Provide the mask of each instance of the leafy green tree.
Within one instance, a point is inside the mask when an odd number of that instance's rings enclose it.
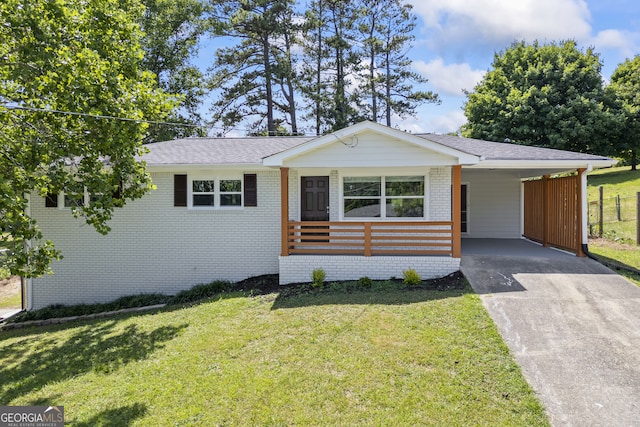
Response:
[[[468,96],[464,109],[468,122],[462,130],[464,136],[503,142],[507,138],[515,143],[584,152],[601,152],[606,149],[606,142],[614,122],[608,111],[601,73],[601,65],[598,54],[589,49],[581,51],[573,40],[561,43],[539,44],[514,43],[509,49],[494,56],[492,68]]]
[[[607,88],[616,100],[621,121],[613,146],[615,153],[630,160],[632,170],[637,170],[638,156],[640,152],[640,56],[636,55],[633,59],[628,59],[623,63],[618,65],[611,77],[610,83]]]
[[[51,260],[61,256],[50,241],[44,240],[41,231],[29,213],[29,198],[35,194],[64,193],[69,199],[81,201],[86,193],[91,195],[90,201],[71,208],[72,215],[80,216],[102,234],[109,231],[108,221],[116,208],[145,194],[152,186],[149,176],[137,158],[143,151],[141,146],[148,126],[140,120],[163,120],[173,106],[168,97],[158,88],[153,75],[142,67],[141,34],[139,24],[144,8],[137,1],[97,0],[87,1],[4,0],[0,5],[0,139],[0,243],[11,250],[9,266],[12,273],[28,277],[40,275],[48,271]]]
[[[149,130],[148,142],[161,141],[203,134],[203,127],[197,127],[202,122],[198,110],[205,94],[203,73],[190,62],[198,54],[198,42],[205,33],[206,28],[204,16],[207,11],[204,2],[197,0],[142,0],[146,10],[139,21],[144,33],[141,43],[145,53],[142,64],[147,69],[156,75],[160,85],[167,93],[178,94],[179,103],[166,121],[185,125],[172,126],[168,125],[152,126]]]
[[[413,6],[397,0],[373,0],[364,3],[358,27],[363,43],[363,52],[367,65],[362,73],[361,98],[369,98],[370,102],[365,107],[368,118],[373,121],[384,120],[387,126],[392,126],[392,117],[394,113],[401,117],[414,116],[416,107],[425,102],[440,103],[438,95],[432,92],[414,90],[413,83],[426,83],[427,79],[410,70],[411,62],[407,56],[407,52],[415,38],[412,33],[416,24],[416,17],[411,11]],[[366,99],[359,99],[361,105]]]

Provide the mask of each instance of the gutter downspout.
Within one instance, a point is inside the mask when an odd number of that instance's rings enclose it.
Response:
[[[32,278],[27,278],[21,277],[21,285],[23,286],[22,299],[22,309],[28,311],[32,310],[33,304],[33,289]],[[26,194],[27,205],[25,211],[25,215],[31,219],[31,207],[30,209],[31,201],[31,194]],[[32,247],[32,241],[30,240],[24,242],[25,249]],[[26,296],[26,307],[24,300]],[[26,293],[24,288],[26,287]]]

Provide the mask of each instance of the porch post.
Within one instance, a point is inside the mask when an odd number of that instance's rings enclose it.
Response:
[[[289,256],[288,245],[288,229],[289,209],[288,211],[289,203],[289,168],[281,167],[280,169],[281,203],[281,256]]]
[[[578,174],[575,181],[576,182],[577,204],[577,220],[576,239],[577,243],[576,254],[579,257],[585,257],[586,255],[583,250],[582,245],[587,241],[588,237],[586,237],[586,225],[588,221],[585,217],[587,214],[587,198],[586,194],[587,182],[586,180],[587,174],[586,175],[587,168],[581,168],[577,170]]]
[[[454,165],[452,168],[452,185],[453,189],[452,194],[452,258],[461,258],[461,165]]]

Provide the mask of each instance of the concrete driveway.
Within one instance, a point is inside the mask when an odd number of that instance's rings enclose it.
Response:
[[[491,251],[491,244],[474,243],[463,245],[462,271],[481,298],[529,383],[545,406],[551,422],[554,426],[640,426],[640,288],[591,259],[577,257],[514,239]]]

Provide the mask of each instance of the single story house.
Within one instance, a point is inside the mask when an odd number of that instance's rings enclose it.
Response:
[[[219,279],[235,281],[258,275],[279,273],[280,284],[310,281],[313,269],[324,268],[327,280],[402,277],[402,271],[413,267],[424,278],[443,276],[459,269],[462,238],[530,239],[580,253],[586,238],[586,174],[594,168],[611,166],[615,161],[601,156],[432,134],[411,134],[370,122],[364,122],[320,137],[193,138],[154,143],[144,158],[157,190],[117,210],[110,224],[113,230],[105,237],[68,213],[62,193],[55,204],[35,195],[30,198],[30,211],[47,239],[52,239],[65,258],[52,264],[54,274],[26,281],[25,309],[37,309],[48,305],[105,302],[124,295],[155,292],[174,294],[195,285]],[[567,175],[561,178],[550,177],[560,173]]]

